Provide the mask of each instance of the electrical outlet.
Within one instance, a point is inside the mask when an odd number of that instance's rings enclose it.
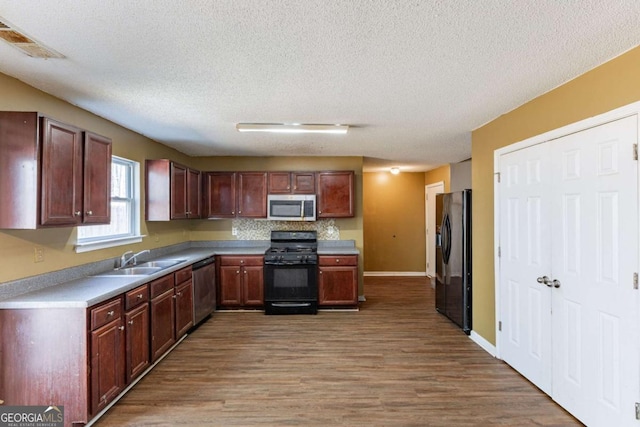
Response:
[[[34,263],[44,262],[44,248],[42,247],[35,247],[34,250]]]
[[[231,233],[233,236],[237,236],[238,235],[238,231],[237,227],[232,227]]]

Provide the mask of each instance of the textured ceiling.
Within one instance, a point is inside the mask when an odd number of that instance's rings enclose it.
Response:
[[[619,0],[447,0],[323,0],[319,1],[249,0],[38,0],[0,0],[0,19],[67,57],[63,59],[32,59],[5,43],[0,43],[0,71],[65,100],[190,155],[303,156],[365,156],[365,171],[396,165],[407,171],[420,171],[471,157],[470,131],[533,98],[640,44],[640,2]],[[236,132],[237,122],[336,123],[353,125],[347,135],[279,135]]]

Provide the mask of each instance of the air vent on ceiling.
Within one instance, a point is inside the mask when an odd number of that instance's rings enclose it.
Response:
[[[13,29],[5,20],[0,20],[0,39],[6,42],[12,46],[18,49],[25,54],[34,58],[64,58],[64,55],[54,51],[53,49],[49,48],[25,35],[14,27]]]

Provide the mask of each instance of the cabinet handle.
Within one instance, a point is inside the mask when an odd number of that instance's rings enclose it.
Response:
[[[239,270],[235,272],[238,274],[241,272]]]
[[[128,323],[129,325],[133,325],[134,323],[133,319],[132,321],[131,319]]]
[[[177,294],[176,292],[176,296],[181,296],[182,294],[182,292],[178,292]]]
[[[244,274],[247,274],[247,271],[245,269]]]
[[[91,210],[87,211],[86,210],[86,215],[89,216],[91,216],[93,214]]]
[[[233,214],[235,214],[235,211],[230,212]]]
[[[294,186],[294,190],[297,190],[297,186],[298,185]]]
[[[240,263],[243,264],[244,262],[244,260],[240,260]]]
[[[177,299],[177,295],[173,295],[172,297],[173,299]]]
[[[112,311],[107,312],[107,316],[110,317],[114,315],[115,313],[116,312],[112,310]]]
[[[340,261],[340,259],[336,259],[336,263],[339,263]]]
[[[287,189],[288,190],[290,190],[290,186],[288,184]]]
[[[126,328],[124,326],[122,326],[118,327],[118,329],[122,331]]]
[[[242,212],[243,211],[238,211],[238,214],[241,214]]]
[[[76,216],[80,216],[81,215],[81,211],[77,211],[73,214]]]
[[[137,299],[142,299],[143,298],[143,294],[138,294],[137,297]]]
[[[322,275],[324,273],[321,271],[318,273]]]
[[[318,211],[319,214],[323,214],[322,213],[321,209],[320,211]]]

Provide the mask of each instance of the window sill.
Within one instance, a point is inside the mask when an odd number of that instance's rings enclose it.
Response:
[[[83,243],[76,243],[75,248],[75,253],[80,253],[103,249],[119,246],[142,242],[143,237],[147,237],[144,235],[139,235],[137,236],[132,236],[114,239],[95,241]]]

